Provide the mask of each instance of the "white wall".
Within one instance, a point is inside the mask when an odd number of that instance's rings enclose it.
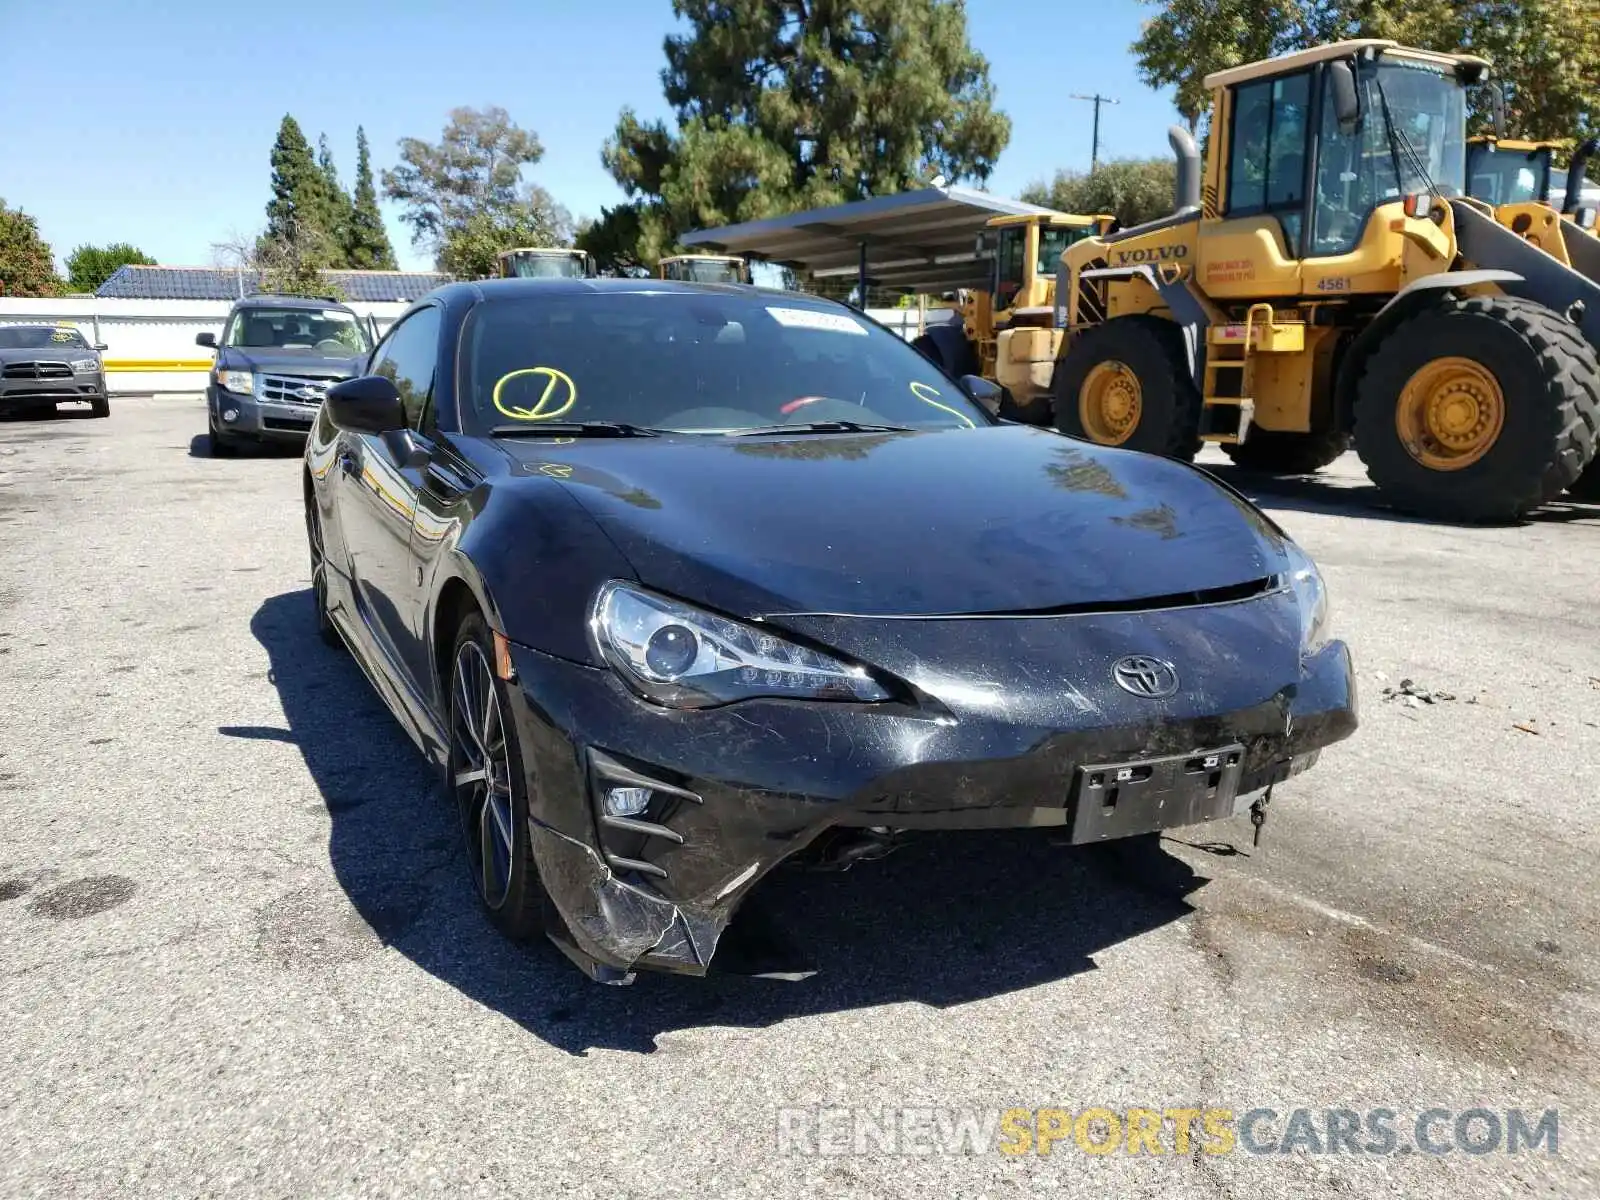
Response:
[[[114,395],[204,390],[213,352],[195,344],[196,335],[207,330],[220,336],[231,301],[145,300],[86,298],[43,299],[0,297],[0,325],[43,322],[74,325],[90,343],[103,342],[109,389]],[[363,317],[373,315],[382,333],[408,306],[398,302],[349,302],[348,307]]]

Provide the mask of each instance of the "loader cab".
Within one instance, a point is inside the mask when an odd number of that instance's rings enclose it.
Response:
[[[1036,308],[1050,305],[1055,274],[1063,252],[1074,243],[1109,230],[1115,219],[1108,215],[1084,216],[1064,214],[1028,214],[991,218],[980,240],[980,250],[992,252],[993,262],[991,291],[996,318],[1016,308]]]
[[[1525,203],[1549,203],[1552,182],[1553,144],[1509,140],[1484,136],[1470,139],[1467,154],[1468,195],[1494,206]]]
[[[561,248],[523,247],[501,252],[497,257],[498,275],[503,278],[578,278],[593,277],[596,273],[593,259],[584,250]]]
[[[748,284],[752,281],[750,267],[744,259],[733,256],[687,254],[665,257],[658,262],[658,277],[664,280],[703,283]]]
[[[1210,292],[1223,296],[1290,296],[1304,291],[1393,291],[1394,280],[1380,277],[1380,264],[1395,259],[1386,221],[1373,220],[1381,208],[1397,217],[1407,201],[1425,212],[1427,195],[1462,196],[1467,190],[1466,97],[1488,66],[1481,58],[1409,50],[1389,41],[1366,39],[1327,46],[1216,73],[1206,81],[1213,91],[1215,126],[1224,136],[1212,138],[1206,171],[1207,221],[1198,266]],[[1303,260],[1341,260],[1330,269],[1300,270]]]

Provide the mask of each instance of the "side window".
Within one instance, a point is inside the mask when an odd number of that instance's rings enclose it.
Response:
[[[1305,197],[1305,180],[1311,76],[1308,71],[1293,75],[1242,85],[1235,92],[1229,156],[1228,214],[1238,217],[1266,211],[1277,215],[1283,227],[1289,255],[1298,255]]]
[[[372,371],[390,378],[401,396],[408,426],[415,430],[421,430],[425,411],[432,391],[441,317],[438,307],[428,307],[415,313],[393,329],[376,354]]]
[[[1026,228],[1022,226],[1008,226],[1000,228],[996,254],[998,279],[994,304],[996,308],[1008,307],[1023,283]]]

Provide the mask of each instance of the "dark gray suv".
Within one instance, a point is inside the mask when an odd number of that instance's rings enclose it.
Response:
[[[95,418],[110,416],[104,365],[100,355],[105,345],[91,345],[74,327],[62,325],[0,325],[0,412],[49,410],[64,402],[88,403]]]
[[[197,335],[196,344],[217,350],[207,391],[208,424],[211,454],[224,457],[243,443],[303,443],[330,384],[357,375],[373,343],[374,326],[343,304],[331,299],[257,294],[237,300],[226,318],[221,341],[210,331]]]

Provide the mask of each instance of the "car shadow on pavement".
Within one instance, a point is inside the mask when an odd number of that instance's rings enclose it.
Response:
[[[256,612],[250,628],[267,653],[289,729],[223,725],[224,735],[288,741],[298,746],[331,820],[329,855],[337,882],[378,938],[429,973],[556,1047],[579,1056],[594,1047],[650,1053],[664,1032],[707,1026],[762,1028],[792,1017],[907,1002],[946,1008],[1095,970],[1094,955],[1191,912],[1184,897],[1207,880],[1158,847],[1088,850],[1056,844],[1046,830],[927,834],[886,857],[837,874],[780,868],[752,896],[724,936],[723,950],[775,928],[803,948],[813,973],[795,980],[719,972],[697,979],[641,972],[632,987],[612,988],[593,983],[545,940],[518,947],[496,933],[481,913],[468,875],[456,820],[434,775],[347,652],[326,647],[315,634],[311,593],[306,589],[269,598]]]
[[[1383,492],[1364,478],[1312,475],[1286,476],[1271,475],[1231,466],[1205,463],[1202,468],[1264,509],[1336,515],[1407,524],[1473,528],[1471,524],[1415,515],[1391,507],[1383,498]],[[1600,526],[1600,505],[1579,502],[1564,495],[1527,515],[1519,524],[1549,524],[1588,521]]]

